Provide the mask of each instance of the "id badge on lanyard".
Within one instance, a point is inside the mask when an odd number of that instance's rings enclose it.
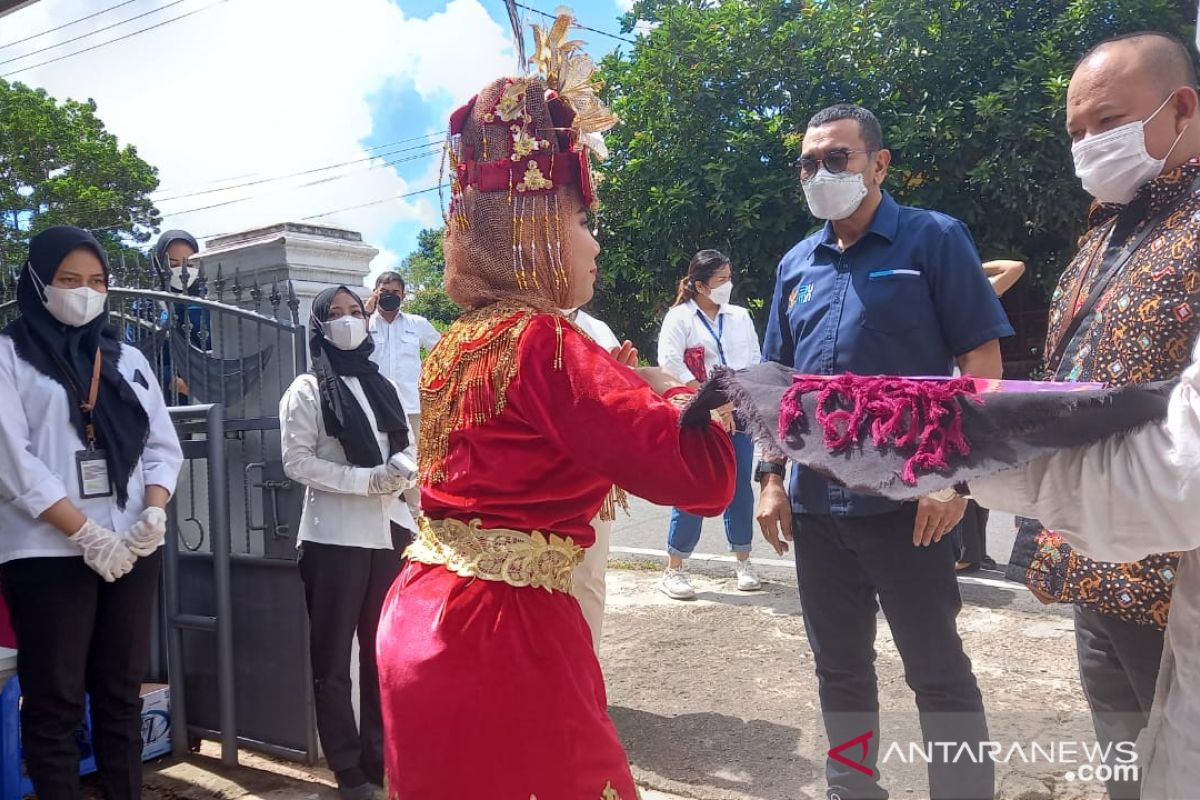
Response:
[[[91,448],[85,450],[78,451],[75,455],[79,485],[79,496],[83,499],[91,499],[111,496],[113,492],[108,467],[106,450]]]
[[[716,343],[720,363],[723,367],[728,365],[723,347],[723,331],[725,318],[723,314],[718,313],[718,327],[715,331],[712,326],[702,312],[698,310],[697,315],[711,337]]]
[[[87,398],[79,405],[86,418],[85,432],[87,440],[87,449],[77,451],[75,456],[80,499],[93,499],[111,496],[113,491],[109,470],[106,451],[95,447],[96,441],[95,430],[91,415],[97,404],[102,357],[98,349],[95,358],[91,383]]]

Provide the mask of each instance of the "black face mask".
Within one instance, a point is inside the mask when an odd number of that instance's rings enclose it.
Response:
[[[402,301],[399,295],[391,293],[385,293],[380,296],[378,305],[381,310],[388,312],[392,312],[396,311],[400,308]]]

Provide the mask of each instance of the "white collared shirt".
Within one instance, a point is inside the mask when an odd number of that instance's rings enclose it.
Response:
[[[63,386],[20,357],[10,336],[0,336],[0,461],[0,563],[23,558],[80,556],[82,551],[55,527],[37,518],[51,506],[65,498],[97,524],[121,534],[130,528],[144,509],[146,486],[159,484],[173,494],[183,459],[180,443],[162,397],[159,382],[142,352],[123,344],[117,368],[145,409],[149,422],[148,437],[139,463],[128,478],[128,500],[124,511],[118,507],[115,492],[109,497],[81,499],[75,455],[85,447],[70,421],[69,396]]]
[[[288,477],[305,485],[305,496],[297,543],[308,542],[376,549],[392,549],[389,521],[412,531],[416,527],[407,504],[394,495],[368,495],[371,469],[350,465],[340,442],[325,431],[317,380],[311,373],[298,376],[280,400],[280,429],[284,472]],[[341,377],[357,400],[375,434],[382,458],[386,459],[389,449],[388,435],[377,429],[377,421],[357,377]]]
[[[614,348],[620,347],[621,343],[607,324],[584,311],[580,309],[575,311],[572,318],[575,324],[599,345],[610,352]]]
[[[658,364],[684,383],[696,380],[684,361],[684,351],[699,346],[704,347],[706,371],[711,378],[713,367],[724,365],[734,369],[741,369],[761,362],[760,344],[751,316],[745,308],[733,305],[724,305],[719,308],[717,320],[709,319],[693,300],[671,308],[664,318],[658,343]]]
[[[399,313],[391,324],[377,311],[369,318],[368,329],[375,345],[371,359],[378,364],[383,375],[397,386],[405,413],[411,415],[420,415],[418,384],[421,368],[420,351],[422,347],[429,351],[440,340],[441,335],[426,318],[417,315]]]

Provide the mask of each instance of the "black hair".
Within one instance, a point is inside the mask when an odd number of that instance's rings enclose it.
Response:
[[[674,305],[678,306],[695,298],[697,293],[696,283],[707,283],[722,267],[731,263],[729,258],[720,251],[713,249],[706,249],[697,252],[689,263],[687,274],[682,278],[678,286],[678,294]]]
[[[877,117],[869,110],[858,105],[842,103],[825,108],[815,114],[808,122],[808,130],[842,120],[853,120],[858,123],[861,135],[867,150],[877,152],[883,148],[883,137],[881,125]]]
[[[378,276],[375,283],[375,288],[377,289],[387,283],[399,283],[403,292],[407,293],[405,279],[397,271],[385,271]]]

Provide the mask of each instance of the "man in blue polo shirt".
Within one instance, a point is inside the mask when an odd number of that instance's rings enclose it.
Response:
[[[964,374],[998,378],[1002,372],[998,338],[1014,333],[982,269],[971,235],[961,222],[939,213],[899,206],[882,187],[890,162],[878,120],[868,109],[840,104],[821,111],[811,119],[803,141],[800,176],[810,211],[827,225],[794,247],[780,263],[763,350],[764,358],[813,374],[949,376],[956,364]],[[907,504],[850,493],[796,464],[788,493],[781,463],[759,464],[758,477],[763,488],[757,517],[767,539],[781,556],[794,543],[804,620],[815,660],[823,715],[832,753],[826,768],[830,799],[867,800],[889,797],[878,781],[879,707],[874,661],[877,611],[883,608],[921,714],[921,727],[927,742],[964,742],[977,753],[988,736],[982,698],[955,624],[961,605],[951,539],[945,535],[960,521],[967,503],[953,491]],[[945,764],[936,749],[928,771],[932,800],[994,798],[994,765],[951,751]]]

